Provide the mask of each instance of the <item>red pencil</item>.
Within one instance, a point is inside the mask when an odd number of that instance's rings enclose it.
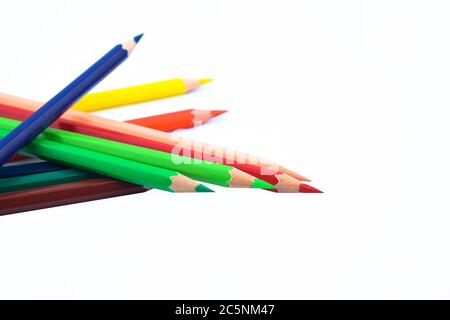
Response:
[[[173,131],[177,129],[187,128],[191,128],[195,126],[200,125],[208,121],[213,118],[226,112],[225,110],[212,110],[189,109],[168,113],[130,120],[125,121],[131,123],[145,127],[159,130],[168,132]]]
[[[3,215],[40,209],[70,204],[102,199],[143,192],[149,190],[143,187],[121,181],[105,178],[96,178],[87,180],[51,186],[0,194],[0,215]]]
[[[168,132],[178,129],[189,128],[202,124],[217,116],[226,112],[226,110],[213,110],[191,109],[185,109],[185,110],[134,119],[124,121],[126,122],[136,124],[145,127]],[[12,106],[8,106],[0,104],[0,116],[21,121],[32,113],[26,110]],[[60,128],[56,122],[51,126],[55,128]]]

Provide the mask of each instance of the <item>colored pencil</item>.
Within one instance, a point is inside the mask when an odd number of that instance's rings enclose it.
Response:
[[[117,180],[106,178],[95,178],[82,181],[60,184],[56,185],[0,194],[0,215],[16,213],[71,204],[96,200],[143,192],[149,190],[143,187]]]
[[[226,110],[213,110],[191,109],[186,109],[174,112],[155,115],[136,119],[127,120],[124,122],[132,123],[141,126],[155,129],[167,132],[171,132],[177,129],[184,129],[193,127],[204,123],[215,117],[226,112]],[[12,107],[0,104],[0,116],[16,120],[22,121],[31,114],[31,112],[20,108]],[[50,126],[58,129],[57,122]],[[66,125],[67,128],[73,128],[73,126]],[[74,130],[66,129],[72,131]]]
[[[109,155],[48,140],[39,136],[34,139],[22,149],[23,152],[32,154],[75,168],[140,185],[172,192],[210,192],[211,190],[205,186],[182,175],[175,171],[140,163]],[[0,129],[0,138],[6,136],[11,130]]]
[[[38,173],[26,175],[17,176],[6,178],[0,179],[0,193],[10,192],[17,191],[21,190],[53,185],[84,180],[93,178],[95,175],[83,171],[72,169],[65,169],[48,172]]]
[[[94,111],[131,104],[139,103],[147,101],[180,95],[193,91],[201,85],[211,81],[211,79],[200,79],[196,80],[176,78],[162,81],[144,84],[128,87],[93,93],[88,94],[74,105],[72,109],[84,111]]]
[[[193,179],[202,181],[226,187],[275,188],[274,186],[266,182],[256,178],[242,171],[230,166],[188,158],[164,152],[141,147],[108,140],[57,129],[48,128],[41,134],[40,138],[75,147],[95,151],[101,150],[100,152],[106,154],[137,162],[155,166],[179,172]],[[19,122],[15,120],[0,117],[0,128],[7,130],[12,130]]]
[[[31,162],[26,160],[24,161],[17,161],[9,163],[0,168],[0,178],[16,177],[19,176],[47,172],[61,170],[65,167],[53,163],[36,159],[36,161]]]
[[[213,118],[226,112],[225,110],[211,110],[189,109],[184,110],[136,119],[126,121],[126,122],[145,127],[163,131],[170,132],[179,129],[191,128],[203,124]]]
[[[149,128],[145,128],[129,123],[120,122],[77,110],[69,110],[60,117],[55,125],[62,129],[95,136],[131,144],[135,144],[140,140],[140,146],[152,148],[159,150],[168,152],[175,151],[179,154],[234,166],[240,164],[253,165],[259,167],[259,171],[270,176],[279,171],[297,179],[301,181],[310,181],[310,180],[295,172],[275,163],[252,155],[202,143],[180,137],[174,135]],[[33,112],[41,104],[35,101],[1,93],[0,96],[0,109],[13,107]],[[169,146],[170,150],[157,149],[158,145],[162,145]]]
[[[99,60],[35,112],[0,141],[0,167],[10,159],[24,146],[58,118],[73,104],[111,72],[126,59],[142,36],[142,34],[122,44],[117,45],[107,53]]]

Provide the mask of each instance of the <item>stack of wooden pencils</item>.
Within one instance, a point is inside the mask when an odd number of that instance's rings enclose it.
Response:
[[[122,122],[105,118],[89,112],[189,93],[211,79],[190,80],[186,79],[174,79],[89,94],[90,90],[128,57],[143,35],[139,35],[114,47],[93,65],[46,103],[42,103],[11,95],[0,93],[0,214],[7,214],[113,197],[146,191],[153,188],[171,192],[212,192],[203,182],[224,187],[257,188],[276,192],[307,193],[321,193],[318,189],[306,184],[309,180],[301,175],[276,163],[248,154],[183,138],[170,133],[176,129],[189,128],[202,124],[226,111],[220,110],[202,110],[190,109]]]

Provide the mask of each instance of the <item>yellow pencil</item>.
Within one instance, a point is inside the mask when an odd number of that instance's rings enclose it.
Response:
[[[74,109],[84,111],[95,111],[124,105],[137,103],[185,94],[194,90],[203,84],[210,82],[213,79],[201,79],[195,80],[176,78],[162,81],[122,88],[99,92],[93,93],[86,95],[71,108]]]

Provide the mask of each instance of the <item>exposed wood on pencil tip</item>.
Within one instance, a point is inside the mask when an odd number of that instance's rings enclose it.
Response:
[[[296,193],[300,192],[299,186],[301,185],[300,181],[299,180],[288,175],[284,173],[280,173],[275,175],[276,180],[277,179],[278,183],[275,184],[276,190],[277,192],[286,193]]]
[[[223,110],[213,110],[195,109],[191,109],[190,113],[194,117],[191,121],[194,125],[200,123],[204,123],[213,118],[227,111]],[[178,112],[182,114],[183,111]]]
[[[306,182],[311,182],[311,180],[310,179],[303,176],[291,170],[279,165],[278,168],[278,170],[298,180]]]
[[[131,53],[134,49],[138,42],[139,42],[143,35],[143,33],[138,35],[133,38],[126,41],[122,44],[123,50],[124,48],[127,52],[128,50],[128,54],[132,54]]]
[[[201,79],[182,79],[184,83],[186,88],[186,92],[190,92],[196,89],[200,86],[212,81],[212,79],[203,78]]]
[[[249,174],[236,168],[232,168],[230,171],[231,178],[228,182],[229,187],[236,188],[265,188],[272,189],[275,187],[271,184],[256,178]]]

